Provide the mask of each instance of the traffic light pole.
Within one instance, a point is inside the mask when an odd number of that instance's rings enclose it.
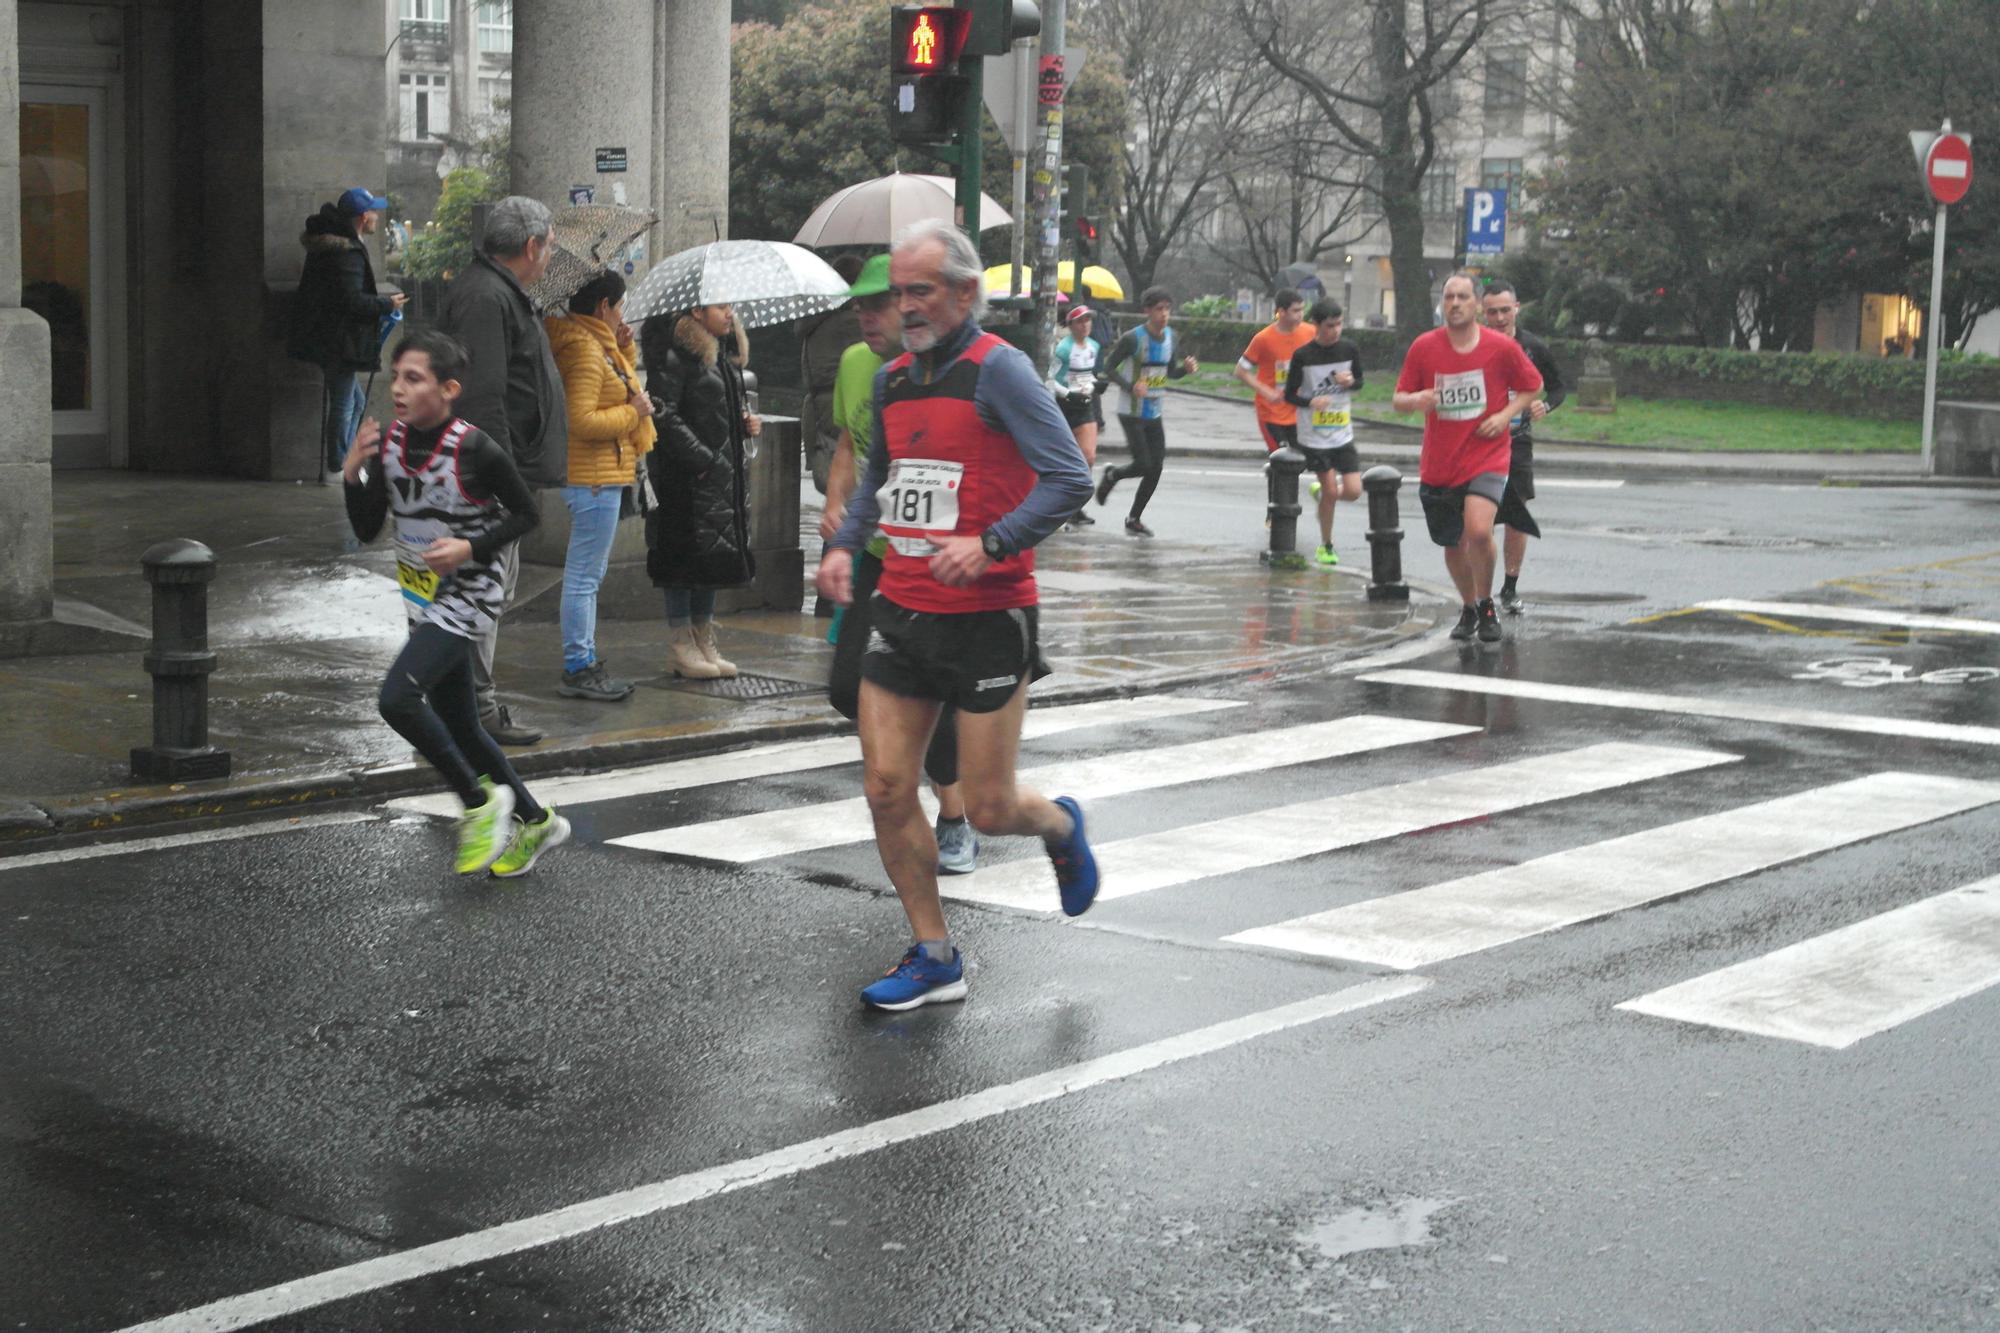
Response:
[[[980,236],[983,141],[982,131],[984,68],[986,62],[982,57],[965,61],[968,82],[961,114],[957,151],[956,209],[959,225],[978,247]]]
[[[1040,66],[1036,83],[1042,140],[1039,163],[1031,160],[1032,204],[1038,255],[1033,266],[1036,282],[1036,337],[1032,354],[1036,365],[1043,365],[1056,343],[1058,275],[1062,235],[1060,205],[1064,89],[1063,67],[1066,42],[1066,0],[1044,0],[1040,41]],[[1081,267],[1075,287],[1076,299],[1082,299]]]

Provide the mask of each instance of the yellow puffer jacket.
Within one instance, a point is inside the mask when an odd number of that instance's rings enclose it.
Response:
[[[657,436],[654,423],[628,404],[632,392],[644,385],[629,356],[617,347],[614,331],[602,321],[584,314],[545,318],[544,325],[565,390],[569,423],[568,484],[582,486],[630,484],[634,479],[639,458],[652,449]]]

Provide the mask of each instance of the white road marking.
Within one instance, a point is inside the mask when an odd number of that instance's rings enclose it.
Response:
[[[1680,1021],[1840,1049],[2000,983],[2000,877],[1982,880],[1618,1005],[1619,1009]]]
[[[1357,677],[1364,683],[1378,683],[1662,713],[1710,717],[1783,726],[1792,726],[1988,746],[2000,745],[2000,728],[1940,723],[1894,717],[1786,707],[1691,696],[1635,692],[1471,676],[1425,670],[1397,669]]]
[[[412,1280],[488,1262],[700,1201],[800,1175],[810,1170],[1054,1100],[1291,1029],[1415,994],[1430,983],[1418,977],[1387,977],[1191,1031],[733,1162],[597,1198],[418,1248],[352,1264],[132,1326],[125,1333],[188,1333],[236,1329],[313,1309]]]
[[[363,812],[341,812],[286,819],[281,822],[270,822],[139,839],[97,844],[0,858],[0,871],[73,861],[175,849],[191,846],[308,829],[371,822],[379,816]]]
[[[540,802],[574,805],[861,762],[859,742],[853,735],[761,746],[720,754],[657,763],[603,774],[537,779],[532,787]],[[1159,694],[1029,710],[1023,726],[1023,739],[1037,739],[1091,726],[1128,724],[1187,716],[1246,706],[1241,702]],[[453,817],[461,811],[457,797],[448,794],[399,799],[388,803],[389,810]]]
[[[1548,488],[1569,489],[1611,489],[1623,487],[1626,483],[1624,479],[1561,479],[1536,477],[1536,485],[1538,489]]]
[[[1103,901],[1294,860],[1443,825],[1736,761],[1740,756],[1710,751],[1608,742],[1571,751],[1287,805],[1095,847],[1103,882],[1098,898]],[[977,874],[943,884],[947,897],[1029,910],[1054,910],[1056,899],[1053,872],[1042,856],[1036,856],[983,868]]]
[[[1098,798],[1238,775],[1474,732],[1474,727],[1359,714],[1298,727],[1253,732],[1041,766],[1018,773],[1020,783],[1054,795],[1074,791]],[[874,835],[870,815],[863,797],[803,807],[789,807],[708,822],[648,831],[608,840],[612,846],[740,863],[866,840]]]
[[[1884,834],[2000,802],[2000,784],[1905,773],[1882,773],[1575,848],[1508,867],[1370,900],[1228,936],[1234,942],[1407,969],[1427,966],[1657,901]]]
[[[1696,608],[1704,610],[1871,625],[1989,635],[2000,634],[2000,622],[1916,614],[1870,608],[1790,602],[1768,602],[1731,599],[1717,599],[1697,603]]]

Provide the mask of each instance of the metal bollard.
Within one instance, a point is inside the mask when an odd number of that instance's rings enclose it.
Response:
[[[1400,546],[1403,536],[1399,521],[1398,492],[1402,483],[1401,473],[1389,465],[1378,465],[1363,474],[1362,484],[1368,498],[1369,524],[1368,540],[1371,546],[1371,580],[1366,593],[1370,601],[1409,601],[1409,589],[1403,578]]]
[[[142,660],[153,679],[153,744],[131,750],[131,773],[135,780],[178,781],[227,777],[231,768],[230,753],[208,745],[207,678],[218,661],[207,645],[207,585],[215,576],[215,557],[206,545],[186,538],[159,543],[142,554],[144,576],[153,588],[153,644]]]
[[[1268,489],[1269,549],[1261,555],[1262,562],[1274,568],[1301,569],[1306,567],[1305,557],[1296,551],[1296,528],[1301,509],[1298,499],[1299,482],[1307,461],[1296,448],[1286,445],[1271,453],[1267,460]]]

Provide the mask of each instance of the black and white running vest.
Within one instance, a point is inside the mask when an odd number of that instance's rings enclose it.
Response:
[[[504,589],[493,566],[471,559],[443,577],[430,570],[421,556],[425,548],[442,536],[474,540],[498,526],[502,518],[494,504],[470,499],[461,482],[461,449],[472,425],[460,418],[449,422],[431,453],[420,467],[411,467],[406,452],[408,430],[402,421],[393,422],[380,457],[393,517],[398,582],[411,624],[431,623],[461,637],[475,638],[493,625],[502,608]]]

